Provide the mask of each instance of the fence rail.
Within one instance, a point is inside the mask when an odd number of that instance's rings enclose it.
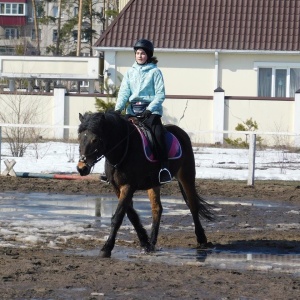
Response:
[[[283,136],[290,136],[299,137],[299,134],[292,133],[288,132],[273,132],[251,131],[223,131],[219,132],[215,131],[191,131],[187,133],[190,134],[202,135],[209,134],[228,134],[242,136],[246,136],[249,144],[248,154],[247,152],[242,152],[244,157],[248,155],[248,161],[245,163],[248,170],[247,183],[249,185],[254,185],[256,176],[255,172],[257,168],[258,164],[256,161],[257,150],[256,148],[257,140],[257,136],[263,136],[270,135],[278,137]],[[78,126],[62,126],[34,124],[0,124],[0,174],[2,173],[1,164],[3,153],[2,145],[4,137],[3,134],[3,128],[9,127],[14,128],[20,127],[21,128],[37,128],[52,129],[59,128],[77,130]],[[300,167],[300,154],[297,153],[295,161],[289,161],[289,165],[292,165],[292,168],[296,168]],[[282,156],[282,160],[277,162],[278,163],[273,162],[273,164],[277,164],[277,169],[278,166],[283,167],[286,162]],[[286,151],[288,144],[284,144],[280,147]],[[266,166],[262,166],[260,161],[260,168],[266,168]],[[222,145],[217,145],[218,148],[222,147]],[[211,148],[215,145],[210,145]],[[238,149],[235,150],[238,151]]]

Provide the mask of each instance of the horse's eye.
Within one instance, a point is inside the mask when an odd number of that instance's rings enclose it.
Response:
[[[92,144],[94,144],[98,142],[98,139],[97,138],[93,138],[91,141]]]

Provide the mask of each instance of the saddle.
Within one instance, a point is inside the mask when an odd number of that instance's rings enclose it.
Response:
[[[131,120],[130,120],[137,130],[138,131],[142,141],[144,153],[147,159],[152,162],[156,162],[159,161],[157,157],[158,156],[156,150],[155,140],[153,134],[150,129],[142,124],[142,123]],[[181,145],[180,144],[177,138],[171,133],[166,130],[165,132],[166,144],[168,151],[168,158],[171,159],[177,159],[181,157],[182,153]]]

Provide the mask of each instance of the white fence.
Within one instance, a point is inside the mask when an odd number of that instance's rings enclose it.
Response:
[[[246,149],[231,148],[220,145],[213,147],[201,144],[194,144],[194,149],[196,168],[196,177],[204,179],[239,180],[244,180],[249,185],[253,185],[255,180],[300,180],[300,153],[297,149],[288,147],[284,142],[285,138],[289,139],[292,134],[284,132],[280,133],[264,132],[231,132],[227,131],[222,133],[230,134],[234,139],[238,136],[248,140],[250,147]],[[56,140],[38,141],[29,145],[23,157],[12,157],[10,152],[9,145],[5,140],[1,141],[1,127],[28,127],[45,128],[50,127],[45,125],[20,125],[0,124],[0,158],[1,158],[0,171],[2,174],[6,167],[4,161],[17,161],[13,169],[17,172],[25,172],[46,174],[61,173],[76,173],[76,166],[78,158],[78,144],[73,141],[60,141]],[[279,141],[275,148],[264,148],[256,147],[256,136],[270,136]],[[104,170],[103,160],[95,166],[93,173],[102,173]],[[193,132],[199,136],[204,136],[212,133],[207,131]],[[65,126],[62,128],[77,132],[77,126]],[[50,126],[51,130],[57,126]]]

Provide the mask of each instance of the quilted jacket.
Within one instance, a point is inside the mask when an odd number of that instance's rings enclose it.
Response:
[[[149,63],[144,65],[140,65],[135,62],[131,68],[126,72],[122,81],[118,95],[117,104],[116,102],[115,110],[123,110],[127,102],[134,103],[134,102],[149,103],[146,109],[151,111],[154,114],[158,114],[162,116],[163,112],[162,104],[165,98],[165,90],[163,76],[160,70],[155,63]],[[126,112],[127,114],[134,115],[130,104],[129,106],[128,104]]]

